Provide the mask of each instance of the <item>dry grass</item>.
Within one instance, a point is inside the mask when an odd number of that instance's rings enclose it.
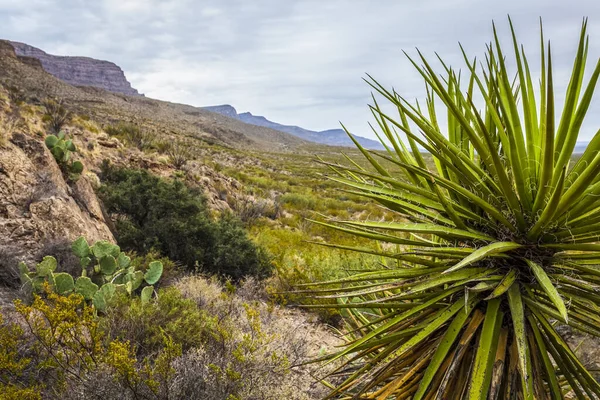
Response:
[[[19,124],[16,118],[2,113],[0,113],[0,148],[5,148],[12,137],[12,135],[16,130]]]

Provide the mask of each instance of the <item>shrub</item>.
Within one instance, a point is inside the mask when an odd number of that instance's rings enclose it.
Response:
[[[118,241],[125,249],[143,253],[147,252],[154,248],[173,260],[179,262],[190,270],[200,268],[209,272],[228,276],[237,280],[246,275],[266,276],[270,266],[259,250],[250,240],[238,222],[230,217],[225,217],[216,222],[211,218],[205,198],[199,189],[189,187],[179,180],[170,181],[159,178],[143,170],[119,169],[105,163],[102,168],[103,185],[100,190],[100,195],[109,213],[118,217],[116,223],[116,234]]]
[[[13,85],[8,85],[6,88],[9,99],[12,105],[17,106],[18,106],[22,105],[25,101],[27,96],[26,95],[25,91],[18,87]]]
[[[137,399],[142,398],[169,399],[169,387],[173,385],[174,370],[171,366],[176,358],[182,356],[181,346],[163,334],[163,346],[151,357],[136,359],[135,345],[125,342],[108,338],[102,329],[93,307],[87,306],[80,295],[61,296],[48,290],[46,299],[36,295],[31,306],[16,300],[15,305],[25,329],[21,329],[16,323],[2,325],[2,318],[0,314],[0,385],[2,398],[12,399],[71,398],[116,398]],[[25,355],[23,348],[29,349]]]
[[[261,218],[265,217],[273,220],[278,218],[281,213],[281,206],[278,200],[272,201],[257,199],[246,198],[239,200],[231,198],[228,198],[228,203],[238,217],[246,226],[250,226],[256,223]]]
[[[314,327],[302,316],[264,306],[247,298],[243,299],[224,290],[216,281],[210,282],[200,277],[189,277],[177,283],[185,298],[176,287],[160,290],[159,296],[146,304],[122,297],[118,305],[100,316],[76,294],[61,296],[47,289],[42,296],[35,296],[31,305],[17,301],[14,322],[6,322],[0,317],[0,398],[15,399],[72,399],[95,398],[149,399],[164,400],[192,398],[203,398],[219,400],[273,400],[278,399],[305,400],[321,398],[323,391],[313,377],[317,370],[315,366],[291,367],[307,360],[310,347],[314,346],[315,337],[321,340],[324,332]]]
[[[139,298],[131,299],[122,295],[117,301],[115,305],[108,310],[103,321],[103,326],[109,336],[113,339],[136,344],[137,357],[144,357],[158,352],[164,346],[163,339],[166,334],[186,351],[191,348],[200,346],[206,339],[215,322],[206,313],[199,309],[194,301],[183,298],[179,291],[172,287],[159,290],[157,297],[152,301],[144,304]]]
[[[128,144],[136,147],[140,150],[152,149],[156,141],[156,135],[149,131],[141,129],[140,127],[132,123],[121,122],[116,125],[109,126],[105,129],[108,134],[122,139]]]
[[[169,160],[174,167],[179,170],[183,168],[192,157],[192,153],[190,149],[191,144],[188,142],[175,141],[169,145],[165,151],[169,158]]]
[[[380,269],[354,274],[337,282],[342,290],[327,290],[322,294],[339,300],[339,307],[347,309],[352,330],[347,347],[329,356],[331,360],[346,358],[341,370],[355,372],[330,394],[347,398],[466,398],[470,399],[599,398],[600,386],[555,328],[558,322],[595,336],[600,336],[596,311],[600,302],[598,291],[599,236],[600,132],[595,136],[577,163],[568,165],[600,73],[598,63],[587,85],[583,84],[588,40],[584,21],[575,63],[558,124],[555,117],[551,55],[542,42],[541,88],[536,92],[525,55],[513,34],[517,75],[507,72],[506,57],[495,33],[480,71],[475,62],[467,61],[468,92],[463,93],[458,72],[444,64],[443,76],[438,75],[422,55],[413,62],[427,85],[426,107],[414,106],[395,92],[370,79],[371,86],[400,113],[396,121],[375,102],[371,108],[384,137],[390,144],[388,152],[368,151],[356,144],[376,173],[358,167],[329,164],[338,173],[334,179],[397,213],[394,222],[344,221],[323,224],[382,244],[378,250],[355,248],[386,259]],[[380,159],[397,165],[402,175],[382,166]],[[434,163],[427,166],[419,146],[432,156]],[[387,243],[403,246],[403,251],[386,251]],[[443,108],[448,120],[440,123],[436,111]],[[406,142],[396,133],[398,129],[406,135]],[[483,110],[473,99],[483,99]],[[439,126],[448,126],[448,137]]]
[[[317,200],[314,196],[305,194],[295,193],[286,193],[279,198],[282,204],[291,206],[292,208],[304,210],[313,210],[317,204]]]
[[[72,115],[61,100],[58,100],[49,98],[43,101],[44,112],[43,121],[47,123],[52,132],[56,133],[60,132],[64,125],[68,123],[71,119]]]
[[[264,250],[257,246],[249,239],[245,230],[240,221],[231,214],[226,213],[217,221],[214,232],[215,238],[214,247],[211,253],[211,263],[219,269],[219,273],[234,279],[239,279],[248,275],[263,278],[269,275],[272,267],[268,255]]]
[[[278,399],[303,400],[322,398],[324,393],[323,388],[311,377],[317,375],[320,367],[303,365],[309,355],[310,348],[316,341],[323,343],[323,332],[312,325],[301,313],[293,314],[286,310],[265,306],[252,299],[238,296],[238,292],[253,292],[252,287],[247,291],[246,286],[255,284],[252,280],[242,283],[235,295],[215,282],[210,282],[201,277],[193,276],[183,279],[175,285],[187,297],[194,300],[219,322],[203,347],[187,352],[174,366],[181,376],[178,390],[182,398],[194,397],[220,400],[235,399],[245,399],[274,400]],[[322,375],[329,370],[321,370]]]

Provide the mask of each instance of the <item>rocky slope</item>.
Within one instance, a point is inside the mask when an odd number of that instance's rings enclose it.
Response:
[[[49,54],[37,48],[23,43],[15,42],[10,42],[18,56],[31,57],[39,60],[46,71],[56,77],[74,86],[90,86],[100,88],[111,92],[134,96],[140,95],[136,89],[132,88],[120,67],[111,62],[84,57],[80,57],[58,56]]]
[[[314,131],[305,129],[298,126],[286,125],[280,124],[269,120],[263,116],[256,116],[249,112],[239,113],[232,105],[221,105],[219,106],[212,106],[204,107],[204,109],[242,121],[249,124],[266,127],[284,132],[312,142],[333,146],[341,146],[354,147],[356,146],[343,129],[333,129],[322,131]],[[357,141],[365,148],[372,149],[382,150],[385,148],[377,141],[358,136],[356,136]]]
[[[101,240],[115,241],[108,227],[101,208],[88,178],[83,177],[75,183],[68,184],[53,157],[42,141],[18,131],[0,149],[0,274],[7,275],[16,275],[17,261],[33,261],[44,247],[59,245],[65,242],[71,241],[84,234],[92,241]],[[14,281],[5,275],[4,283]]]

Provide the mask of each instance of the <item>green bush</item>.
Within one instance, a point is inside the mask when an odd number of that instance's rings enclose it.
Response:
[[[170,181],[154,176],[147,171],[117,168],[105,163],[102,168],[103,185],[100,189],[100,195],[109,213],[116,217],[116,234],[119,244],[125,249],[145,253],[154,248],[169,258],[182,264],[190,270],[201,269],[209,272],[227,276],[237,280],[247,275],[266,277],[270,270],[269,263],[258,247],[251,242],[239,221],[230,216],[225,216],[216,222],[211,216],[207,207],[205,197],[199,189],[189,187],[179,180]]]
[[[142,302],[139,298],[132,298],[125,296],[120,296],[113,307],[109,309],[102,321],[103,327],[111,338],[136,344],[137,356],[146,356],[158,352],[163,346],[164,334],[171,338],[185,350],[202,344],[215,321],[199,308],[193,300],[185,299],[177,289],[171,287],[159,290],[157,298],[147,303]]]

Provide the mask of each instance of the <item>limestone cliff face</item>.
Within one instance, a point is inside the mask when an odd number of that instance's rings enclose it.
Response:
[[[2,284],[14,283],[15,273],[18,261],[32,262],[39,258],[42,249],[70,242],[84,234],[91,243],[100,240],[108,240],[114,242],[114,238],[106,223],[101,207],[91,186],[86,177],[82,176],[76,183],[67,184],[55,160],[44,144],[42,140],[19,133],[15,133],[10,141],[0,149],[0,280]]]
[[[137,90],[131,87],[120,67],[111,62],[93,59],[86,57],[75,57],[50,55],[39,49],[23,43],[15,42],[9,42],[14,48],[17,56],[33,58],[39,60],[45,71],[66,82],[72,85],[79,86],[91,86],[101,88],[113,92],[133,96],[140,96]]]

